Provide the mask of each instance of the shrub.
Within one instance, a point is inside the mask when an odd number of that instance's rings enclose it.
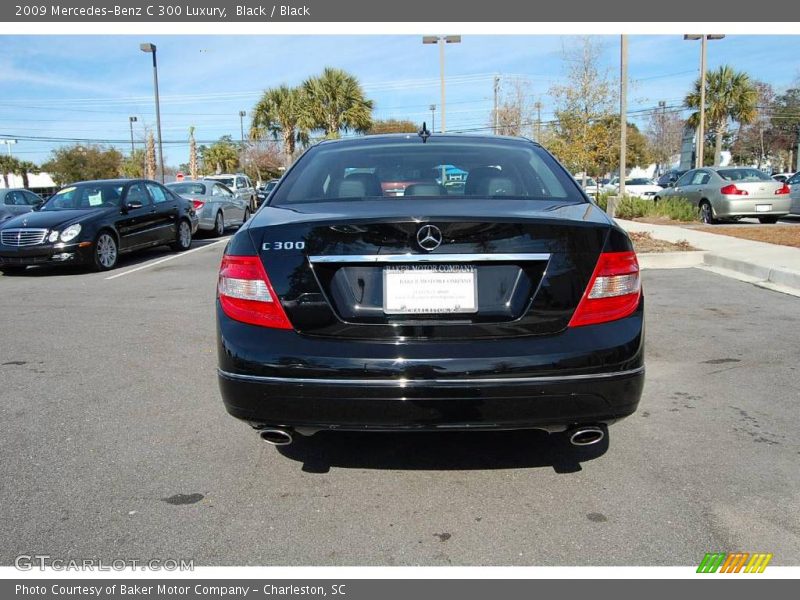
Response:
[[[684,198],[676,198],[662,199],[657,202],[627,196],[618,202],[615,217],[622,219],[633,219],[645,217],[662,217],[681,222],[691,222],[699,219],[699,208]],[[602,210],[607,211],[608,199],[612,194],[605,193],[600,195],[597,199],[597,204]]]

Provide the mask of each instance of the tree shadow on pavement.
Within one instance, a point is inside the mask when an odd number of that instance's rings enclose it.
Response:
[[[284,457],[303,463],[302,470],[311,473],[327,473],[332,467],[345,468],[404,470],[477,470],[552,467],[556,473],[571,473],[580,471],[582,462],[593,460],[605,454],[609,445],[607,436],[600,442],[590,446],[579,447],[571,446],[564,434],[550,434],[535,430],[471,432],[382,432],[378,433],[344,432],[321,432],[309,437],[295,435],[292,445],[276,447]]]

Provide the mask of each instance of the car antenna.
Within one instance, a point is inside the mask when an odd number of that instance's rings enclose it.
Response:
[[[418,133],[419,137],[422,139],[423,143],[426,143],[428,138],[431,136],[431,132],[427,129],[426,122],[423,122],[422,127],[422,128]]]

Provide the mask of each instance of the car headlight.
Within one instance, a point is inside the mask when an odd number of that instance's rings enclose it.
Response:
[[[48,242],[53,243],[57,241],[59,236],[59,232],[57,230],[53,230],[48,237]]]
[[[75,224],[68,227],[61,233],[60,237],[63,242],[68,242],[78,236],[81,230],[81,224]]]

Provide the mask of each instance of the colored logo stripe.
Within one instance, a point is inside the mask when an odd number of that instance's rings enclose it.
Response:
[[[752,554],[746,553],[706,553],[703,559],[697,569],[696,573],[715,573],[718,571],[721,573],[739,573],[743,571],[745,573],[763,573],[769,563],[774,555],[770,553],[756,553]]]

